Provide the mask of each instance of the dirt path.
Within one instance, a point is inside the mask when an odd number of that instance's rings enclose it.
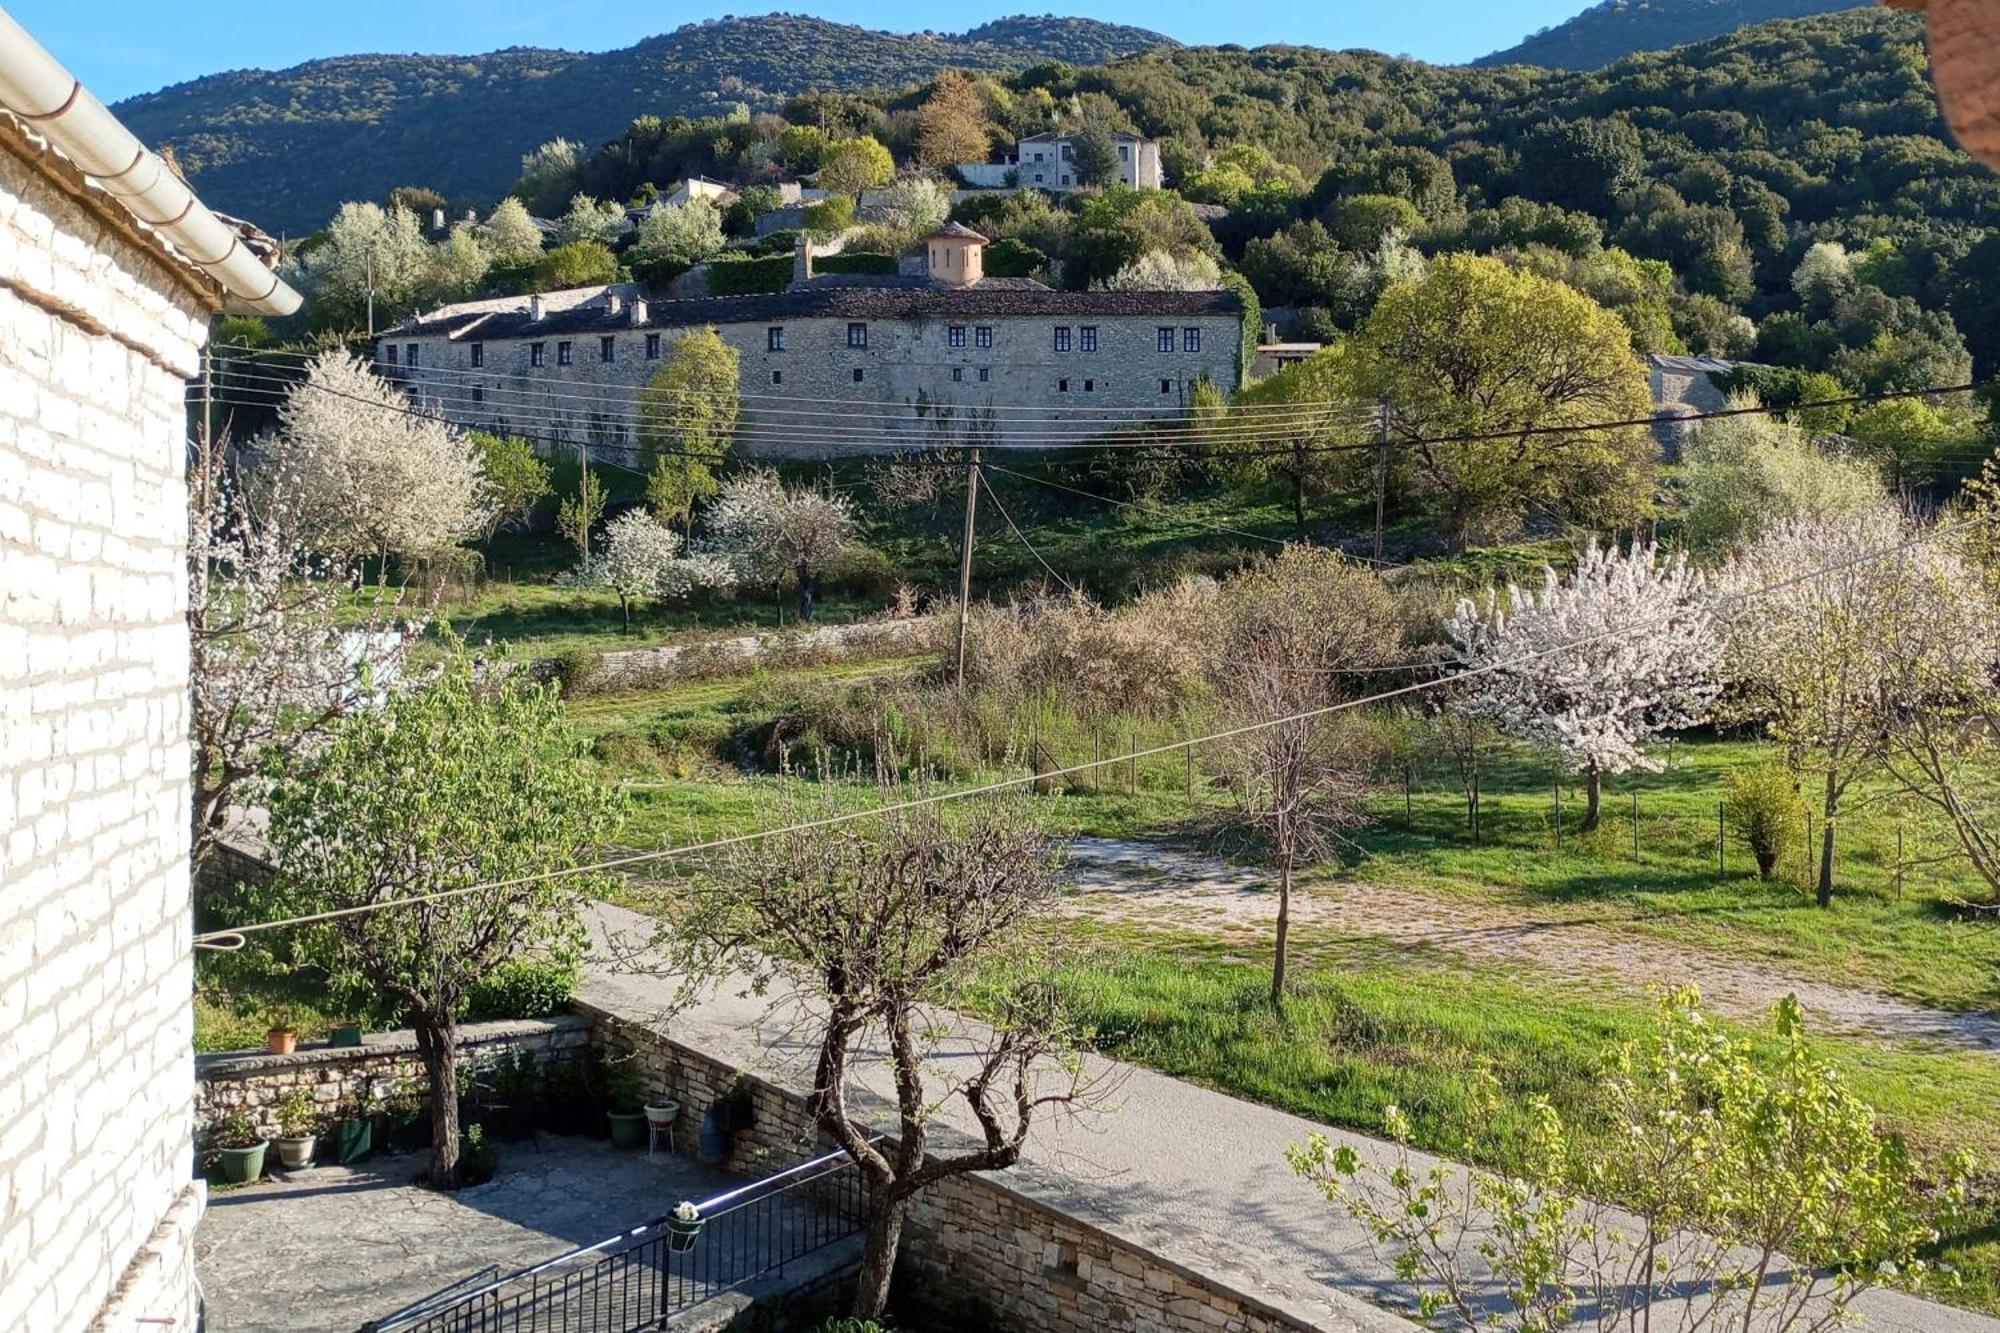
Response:
[[[1560,978],[1596,978],[1636,996],[1662,985],[1696,984],[1714,1009],[1740,1019],[1762,1021],[1786,993],[1796,994],[1817,1026],[1882,1039],[1920,1041],[1980,1051],[2000,1051],[2000,1014],[1956,1014],[1926,1008],[1874,992],[1777,974],[1763,967],[1593,925],[1537,918],[1532,912],[1501,904],[1468,905],[1408,888],[1351,884],[1308,887],[1293,897],[1294,928],[1321,928],[1343,935],[1439,948],[1474,961],[1529,964]],[[1275,908],[1269,873],[1182,848],[1152,842],[1085,838],[1072,843],[1070,867],[1078,885],[1070,910],[1112,922],[1251,939],[1267,934]]]

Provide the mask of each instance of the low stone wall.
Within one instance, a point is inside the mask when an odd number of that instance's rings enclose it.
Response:
[[[367,1034],[359,1047],[339,1047],[316,1044],[283,1056],[261,1051],[213,1053],[196,1057],[195,1132],[199,1148],[217,1125],[240,1113],[249,1114],[262,1134],[274,1135],[277,1103],[296,1089],[307,1088],[323,1112],[349,1097],[364,1100],[400,1087],[427,1094],[429,1084],[411,1031]],[[506,1021],[463,1025],[459,1030],[460,1062],[473,1065],[521,1050],[531,1051],[542,1068],[577,1056],[590,1042],[590,1023],[584,1018],[567,1015],[549,1019]]]
[[[921,1300],[941,1291],[959,1294],[945,1314],[964,1320],[964,1302],[982,1307],[1004,1327],[1026,1333],[1309,1333],[1314,1327],[1011,1189],[999,1175],[959,1176],[919,1196],[913,1205],[902,1251],[902,1265],[918,1282],[903,1281],[900,1290]],[[755,1124],[737,1137],[727,1168],[760,1176],[827,1149],[798,1093],[685,1045],[652,1025],[629,1021],[584,1001],[575,1006],[609,1057],[635,1060],[651,1094],[682,1102],[682,1123],[691,1135],[712,1103],[741,1084],[751,1092]]]
[[[866,622],[606,652],[595,657],[566,682],[570,690],[604,692],[650,688],[675,681],[741,671],[754,665],[803,665],[906,650],[918,643],[924,620],[904,619]],[[568,668],[556,658],[535,664],[536,673],[547,676]]]

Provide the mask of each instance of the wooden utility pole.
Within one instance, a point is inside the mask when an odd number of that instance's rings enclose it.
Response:
[[[979,483],[979,449],[973,448],[969,453],[966,475],[966,495],[959,574],[959,605],[954,679],[957,687],[963,689],[965,676],[972,555],[975,536],[976,502]]]
[[[1386,401],[1378,408],[1378,423],[1374,481],[1374,506],[1373,557],[1378,561],[1382,559],[1383,550],[1389,432],[1389,409]]]

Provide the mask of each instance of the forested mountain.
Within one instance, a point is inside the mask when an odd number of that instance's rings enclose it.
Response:
[[[788,96],[811,89],[844,91],[905,86],[949,67],[1001,72],[1048,60],[1089,64],[1172,42],[1158,33],[1079,18],[1019,17],[990,22],[965,34],[890,34],[803,16],[772,15],[697,23],[621,50],[597,54],[517,48],[479,56],[361,55],[313,61],[284,71],[237,71],[197,79],[119,103],[117,113],[146,143],[171,145],[208,202],[275,230],[306,231],[321,224],[342,199],[380,197],[396,185],[420,181],[452,197],[489,201],[513,183],[524,152],[559,135],[588,144],[611,138],[639,115],[711,114],[739,103],[752,112],[775,111]]]
[[[1666,51],[1771,20],[1812,16],[1856,7],[1856,0],[1603,0],[1570,20],[1538,32],[1517,45],[1475,61],[1480,66],[1524,64],[1571,70],[1595,70],[1634,53]]]

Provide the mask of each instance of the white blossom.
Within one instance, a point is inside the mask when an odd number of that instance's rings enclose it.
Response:
[[[1662,767],[1645,749],[1658,735],[1703,721],[1718,692],[1721,646],[1702,575],[1689,567],[1683,554],[1664,558],[1655,546],[1634,546],[1623,552],[1591,544],[1567,576],[1545,568],[1542,587],[1531,593],[1510,585],[1504,607],[1493,597],[1483,607],[1464,599],[1446,623],[1459,660],[1467,669],[1497,668],[1469,680],[1468,709],[1524,739],[1554,746],[1567,768],[1596,776]]]
[[[723,486],[705,516],[712,552],[734,562],[746,580],[776,583],[789,574],[797,575],[801,619],[810,619],[817,576],[855,542],[858,526],[853,506],[846,496],[812,487],[786,488],[773,471],[761,470],[740,475]]]
[[[491,515],[478,451],[462,432],[440,419],[417,411],[405,394],[347,353],[330,349],[307,364],[305,382],[292,388],[278,411],[279,429],[256,444],[272,474],[284,477],[304,540],[321,553],[421,558],[435,555],[482,533]]]
[[[1215,260],[1198,252],[1177,256],[1166,251],[1156,249],[1147,251],[1106,279],[1097,284],[1098,290],[1110,291],[1215,290],[1221,287],[1221,272]]]

